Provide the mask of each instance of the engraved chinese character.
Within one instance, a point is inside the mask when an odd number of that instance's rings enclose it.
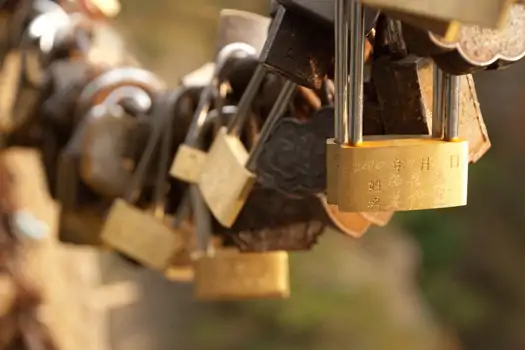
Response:
[[[375,163],[375,167],[374,165],[375,170],[380,170],[384,167],[385,163],[386,162],[379,162]]]
[[[430,170],[430,157],[423,157],[421,160],[421,171],[426,171]]]
[[[451,169],[455,168],[459,168],[460,164],[460,159],[459,155],[451,155],[450,158],[450,167]]]
[[[421,178],[420,174],[413,174],[410,179],[411,183],[414,187],[420,187],[421,185]]]
[[[398,187],[402,185],[403,183],[403,181],[400,175],[398,174],[390,174],[388,181],[388,187]]]
[[[396,171],[399,172],[404,168],[405,163],[401,160],[397,158],[393,161],[393,166]]]
[[[379,209],[381,205],[381,203],[380,198],[372,198],[368,203],[368,208],[371,209]]]
[[[375,179],[377,180],[373,180],[369,181],[368,186],[370,192],[380,192],[381,190],[381,180],[379,179]]]
[[[401,193],[399,190],[395,190],[393,193],[391,201],[390,210],[394,210],[398,209],[401,205]]]

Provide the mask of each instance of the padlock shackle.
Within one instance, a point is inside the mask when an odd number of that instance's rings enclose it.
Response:
[[[287,79],[279,95],[270,112],[262,128],[258,138],[255,144],[250,151],[250,153],[246,163],[246,169],[253,173],[256,169],[257,162],[261,154],[265,144],[274,129],[276,123],[281,118],[288,108],[291,100],[296,90],[297,86],[298,85]]]
[[[363,115],[364,93],[363,89],[364,83],[364,58],[365,50],[364,11],[363,6],[360,0],[346,0],[350,2],[349,7],[349,11],[346,11],[350,29],[349,48],[349,54],[350,62],[349,66],[350,86],[348,94],[348,105],[349,121],[347,126],[348,134],[348,145],[355,146],[361,143],[363,139]]]
[[[335,89],[334,98],[334,137],[336,143],[341,144],[348,142],[347,126],[349,121],[348,106],[348,72],[349,32],[347,16],[349,2],[346,0],[334,0],[334,20],[335,54],[334,58],[335,62],[335,68],[334,85]]]
[[[443,98],[444,102],[443,106],[443,116],[445,119],[445,124],[444,137],[445,141],[453,141],[459,137],[459,120],[460,98],[460,76],[450,74],[446,74],[444,85],[444,94]]]
[[[148,169],[154,157],[154,153],[161,140],[162,131],[166,129],[166,124],[170,118],[152,118],[153,124],[153,129],[150,134],[144,151],[129,181],[127,188],[123,197],[123,200],[130,204],[136,200],[140,194],[140,190],[144,183]]]
[[[207,117],[214,93],[218,92],[221,83],[221,74],[229,62],[234,59],[240,59],[256,55],[256,50],[248,44],[242,43],[233,43],[227,45],[223,48],[219,52],[211,81],[209,85],[204,88],[199,98],[199,103],[194,113],[184,144],[194,147],[201,132],[201,129]]]
[[[432,122],[432,138],[443,139],[446,141],[453,141],[459,137],[460,97],[460,76],[450,74],[443,71],[434,65],[433,101]]]
[[[84,111],[90,106],[93,99],[101,90],[112,86],[137,85],[146,87],[153,92],[159,92],[165,90],[166,84],[158,77],[154,74],[142,68],[130,67],[118,67],[103,73],[88,83],[82,90],[79,96],[75,113],[77,117],[81,116]]]
[[[131,101],[136,110],[140,113],[147,113],[152,108],[153,102],[150,95],[142,88],[137,86],[120,86],[110,92],[106,97],[102,103],[104,105],[118,105],[124,101],[127,100]]]
[[[440,139],[444,137],[443,100],[444,84],[445,74],[435,63],[433,66],[433,98],[432,121],[432,138]]]
[[[240,100],[238,104],[238,110],[236,115],[230,122],[227,127],[227,134],[234,136],[239,136],[248,117],[249,112],[251,108],[253,100],[254,100],[263,82],[267,72],[267,68],[263,64],[259,64],[251,78],[249,83],[242,95]]]

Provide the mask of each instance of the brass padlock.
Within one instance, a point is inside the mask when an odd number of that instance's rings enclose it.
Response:
[[[222,249],[212,254],[198,257],[195,262],[195,297],[200,300],[227,300],[273,298],[287,298],[290,294],[289,288],[288,253],[283,251],[259,253],[241,253],[235,250],[228,250]]]
[[[202,131],[202,126],[204,123],[211,104],[213,95],[220,90],[221,83],[219,78],[227,63],[236,58],[246,57],[255,54],[255,50],[249,45],[242,43],[235,43],[225,46],[220,52],[213,76],[212,82],[203,90],[196,110],[186,137],[184,144],[180,145],[175,156],[170,172],[172,176],[180,180],[190,183],[195,183],[198,181],[202,167],[206,159],[206,152],[197,147],[198,140]],[[225,97],[223,91],[221,98]]]
[[[454,0],[441,0],[443,1],[427,0],[410,1],[402,0],[357,0],[366,5],[384,10],[391,10],[412,15],[423,16],[433,19],[446,20],[455,20],[463,23],[474,24],[490,28],[495,28],[499,26],[506,17],[510,6],[516,0],[464,0],[460,1]]]
[[[266,37],[269,19],[255,14],[242,11],[230,10],[223,10],[220,15],[219,28],[217,43],[218,47],[213,76],[208,86],[202,91],[199,102],[185,140],[184,144],[179,146],[171,167],[170,174],[177,179],[194,184],[198,182],[203,165],[206,159],[206,152],[198,148],[196,144],[201,134],[201,128],[208,113],[214,95],[218,95],[218,99],[223,100],[227,92],[224,88],[224,72],[232,61],[249,57],[256,57],[260,51]],[[220,112],[220,106],[216,106]]]
[[[260,76],[264,75],[265,69],[259,66],[251,80],[239,103],[237,115],[231,121],[228,126],[220,129],[208,152],[208,156],[202,170],[199,182],[199,187],[203,197],[215,218],[225,227],[231,227],[235,221],[248,197],[256,178],[255,171],[257,160],[265,141],[271,133],[276,121],[284,114],[293,95],[296,90],[296,84],[290,81],[285,83],[260,133],[258,140],[249,153],[239,138],[240,132],[250,110],[251,102],[255,96],[261,82]]]
[[[235,249],[227,249],[214,246],[211,234],[211,226],[210,213],[200,195],[197,187],[191,185],[190,194],[196,228],[197,242],[199,250],[194,254],[194,267],[195,271],[194,294],[197,299],[209,301],[218,300],[237,300],[271,298],[286,298],[290,295],[288,256],[287,252],[281,251],[258,253],[242,253]]]
[[[183,248],[183,237],[178,231],[167,225],[164,219],[164,201],[166,185],[166,179],[171,143],[171,126],[172,117],[165,111],[171,109],[165,105],[158,108],[160,113],[155,115],[155,128],[151,135],[145,150],[131,180],[124,199],[118,199],[114,201],[101,234],[103,242],[125,255],[134,259],[145,266],[165,272],[172,267],[174,258]],[[158,143],[161,143],[159,160],[154,197],[153,213],[147,213],[131,205],[137,195],[138,190],[142,185]]]
[[[339,162],[335,164],[328,159],[328,167],[339,167],[336,183],[338,194],[336,203],[341,211],[356,212],[371,212],[431,209],[466,205],[467,197],[468,167],[468,142],[458,139],[459,77],[446,74],[445,87],[441,90],[442,102],[442,114],[434,116],[433,137],[397,136],[381,136],[363,140],[362,133],[363,62],[364,44],[358,39],[350,42],[350,70],[352,78],[348,112],[337,116],[339,125],[346,126],[346,134],[338,149],[334,140],[329,140],[330,148],[338,154]],[[354,3],[347,19],[351,29],[352,38],[360,38],[362,16],[360,3]]]

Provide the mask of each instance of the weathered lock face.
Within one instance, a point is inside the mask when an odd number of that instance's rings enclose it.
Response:
[[[312,117],[305,121],[300,121],[290,117],[283,118],[277,123],[272,134],[264,145],[258,162],[257,173],[258,181],[262,186],[274,189],[288,195],[299,196],[319,194],[324,192],[326,187],[326,139],[333,138],[334,111],[333,107],[323,107],[314,113]],[[365,103],[364,118],[364,134],[369,135],[377,135],[382,133],[381,111],[373,102]]]
[[[334,15],[334,4],[332,0],[320,1],[287,0],[281,1],[270,27],[268,38],[261,54],[260,60],[270,68],[299,85],[311,88],[319,89],[325,77],[333,74],[334,33],[333,29]],[[373,28],[377,17],[377,10],[366,10],[366,33]]]
[[[511,1],[505,0],[465,0],[460,2],[453,0],[445,0],[439,3],[431,0],[409,2],[401,0],[364,0],[363,4],[377,8],[387,10],[392,10],[408,14],[444,20],[454,20],[481,25],[488,27],[495,27],[501,22],[501,18],[505,16],[506,12]]]
[[[259,253],[241,253],[234,251],[226,251],[218,250],[214,256],[204,256],[197,259],[195,263],[196,277],[194,291],[196,298],[200,300],[256,299],[265,298],[285,298],[289,296],[289,285],[288,256],[286,252]]]
[[[434,33],[424,31],[405,25],[403,27],[403,33],[409,49],[413,53],[424,56],[432,56],[439,67],[446,72],[453,74],[467,74],[482,69],[496,69],[513,64],[525,57],[525,41],[522,34],[525,30],[525,5],[517,3],[509,6],[510,10],[508,16],[499,29],[490,29],[472,25],[464,25],[459,28],[457,36],[451,40]]]
[[[225,228],[219,224],[215,225],[214,231],[227,238],[243,252],[260,252],[282,250],[288,251],[305,250],[311,249],[323,231],[326,225],[330,223],[325,216],[325,211],[319,199],[315,195],[302,198],[291,198],[272,189],[264,188],[260,185],[256,185],[246,202],[242,210],[231,228]]]

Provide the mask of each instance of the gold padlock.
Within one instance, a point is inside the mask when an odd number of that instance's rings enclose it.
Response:
[[[284,114],[293,95],[296,90],[296,84],[290,81],[285,83],[260,133],[258,140],[249,153],[239,138],[240,132],[251,107],[251,102],[256,94],[262,80],[259,76],[265,75],[265,69],[259,66],[244,93],[238,106],[238,112],[229,125],[220,129],[208,152],[208,156],[202,170],[199,183],[199,188],[205,201],[215,218],[225,227],[231,227],[235,221],[246,201],[256,180],[255,170],[260,152],[266,140],[271,133],[276,121]]]
[[[227,300],[273,298],[286,298],[290,296],[289,284],[288,253],[282,251],[259,253],[241,253],[235,250],[220,249],[214,253],[197,257],[195,264],[195,297],[200,300]]]
[[[422,16],[440,20],[452,20],[464,23],[478,25],[490,28],[496,28],[502,24],[507,15],[511,5],[516,0],[464,0],[460,1],[454,0],[444,0],[440,1],[430,0],[419,0],[415,1],[397,0],[356,0],[366,5],[384,10],[391,10],[412,15]]]
[[[350,43],[350,72],[352,77],[351,90],[348,109],[350,117],[345,113],[336,116],[340,125],[347,125],[347,133],[343,142],[338,148],[339,166],[337,185],[339,210],[351,212],[371,212],[431,209],[466,205],[467,197],[468,167],[468,142],[458,139],[459,77],[446,74],[443,88],[437,87],[442,94],[442,114],[434,116],[433,137],[395,136],[372,137],[364,142],[362,134],[363,68],[364,46],[362,40],[362,5],[354,1],[346,20],[350,25],[353,40]],[[335,148],[335,140],[329,140],[330,147]]]
[[[257,253],[242,253],[235,249],[222,247],[222,243],[213,239],[211,233],[211,220],[210,213],[200,195],[197,187],[190,187],[190,195],[196,230],[196,240],[198,249],[193,256],[195,273],[194,294],[197,299],[209,301],[218,300],[237,300],[273,298],[286,298],[290,295],[288,256],[287,252],[280,251]]]
[[[133,175],[124,199],[115,200],[110,210],[101,234],[103,242],[120,252],[146,266],[163,272],[173,268],[173,261],[176,255],[184,249],[182,233],[167,225],[164,219],[164,201],[169,151],[171,144],[171,116],[165,112],[170,108],[160,105],[160,115],[155,116],[158,120],[148,142],[147,146]],[[157,175],[154,199],[153,213],[147,213],[131,205],[137,195],[137,191],[142,185],[157,144],[162,139],[161,151]]]
[[[225,82],[221,80],[224,70],[232,60],[249,57],[256,57],[262,46],[265,38],[269,22],[267,18],[254,14],[242,11],[230,10],[222,10],[220,17],[219,30],[217,42],[219,48],[212,78],[208,86],[203,89],[188,132],[184,144],[179,146],[170,171],[171,176],[186,182],[196,184],[199,180],[200,175],[207,156],[206,152],[197,147],[198,140],[202,132],[201,128],[207,116],[214,95],[218,94],[219,100],[224,100],[227,91],[223,87]]]

